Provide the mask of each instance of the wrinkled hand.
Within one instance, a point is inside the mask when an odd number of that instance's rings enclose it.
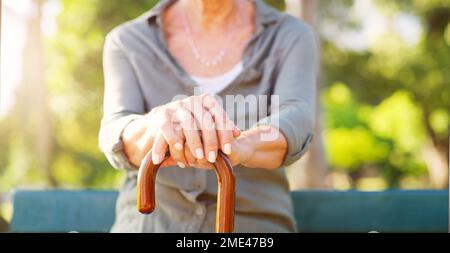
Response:
[[[161,167],[177,165],[183,168],[187,166],[199,168],[211,168],[211,163],[215,162],[219,149],[232,158],[234,153],[238,152],[239,148],[236,144],[235,137],[239,136],[240,132],[214,97],[207,94],[197,96],[192,96],[180,101],[176,101],[154,109],[148,116],[150,122],[149,126],[153,141],[152,150],[152,160],[154,164],[160,164],[168,151],[170,152],[170,158],[165,161]]]
[[[240,136],[239,138],[233,140],[232,145],[232,152],[229,154],[227,156],[234,167],[239,164],[243,164],[251,158],[255,151],[254,151],[252,143],[244,136]],[[185,152],[185,156],[188,166],[201,169],[214,169],[213,164],[205,159],[199,159],[194,156],[192,151],[186,145]],[[165,162],[164,162],[162,166],[168,166],[176,164],[171,157]]]

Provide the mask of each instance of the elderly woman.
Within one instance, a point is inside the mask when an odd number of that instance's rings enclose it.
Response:
[[[217,178],[210,164],[216,160],[219,151],[227,154],[235,167],[236,193],[235,232],[296,232],[296,227],[284,167],[298,160],[307,150],[313,135],[315,95],[315,44],[313,32],[301,21],[275,10],[258,0],[162,0],[152,9],[138,18],[116,28],[107,36],[104,51],[105,92],[104,103],[104,115],[99,136],[101,149],[114,167],[127,171],[127,177],[119,195],[113,232],[213,232],[215,222]],[[144,157],[151,149],[153,164],[160,164],[167,151],[171,157],[163,163],[157,179],[157,208],[152,215],[144,216],[136,211],[136,171]],[[231,96],[248,102],[257,99],[257,103],[240,106],[234,102],[225,106],[220,102]]]

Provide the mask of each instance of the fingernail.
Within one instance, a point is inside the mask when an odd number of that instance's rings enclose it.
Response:
[[[230,143],[226,143],[224,146],[224,150],[223,150],[225,154],[230,155],[231,153],[231,145]]]
[[[181,168],[185,168],[186,167],[184,163],[178,162],[178,166]]]
[[[158,165],[160,162],[160,156],[156,154],[154,154],[153,153],[152,158],[154,165]]]
[[[177,143],[173,146],[179,151],[182,151],[183,149],[183,145],[181,143]]]
[[[235,137],[239,137],[241,134],[241,130],[239,128],[235,127],[233,130],[233,136]]]
[[[197,148],[199,149],[196,149],[196,153],[197,159],[203,159],[204,158],[204,154],[202,149],[201,148]]]
[[[208,154],[208,160],[210,163],[214,163],[216,160],[216,152],[212,151],[211,150]]]

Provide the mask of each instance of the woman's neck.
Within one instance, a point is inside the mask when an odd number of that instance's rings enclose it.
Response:
[[[194,27],[198,27],[203,30],[207,30],[210,32],[218,31],[222,31],[228,27],[230,23],[234,21],[238,12],[238,6],[237,2],[241,0],[181,0],[183,1],[190,20]]]

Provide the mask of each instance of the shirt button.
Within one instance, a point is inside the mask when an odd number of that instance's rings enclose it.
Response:
[[[204,208],[202,207],[198,207],[196,210],[196,214],[199,216],[203,216],[205,212]]]

